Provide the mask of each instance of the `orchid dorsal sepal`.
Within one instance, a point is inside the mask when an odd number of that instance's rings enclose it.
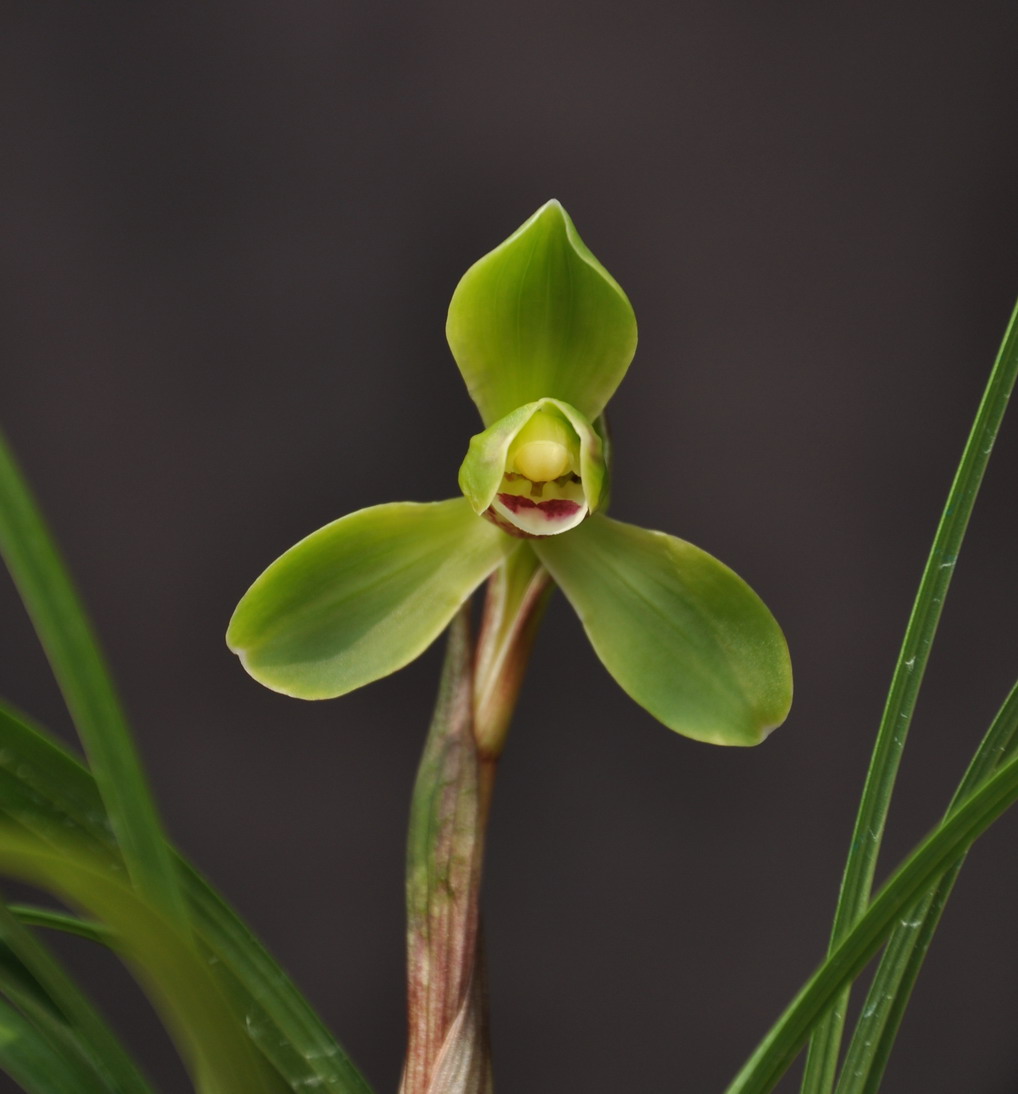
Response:
[[[634,310],[622,289],[582,241],[565,209],[554,199],[541,207],[509,238],[470,267],[457,286],[449,308],[446,331],[450,348],[486,426],[492,425],[518,407],[548,396],[567,402],[591,421],[598,417],[623,378],[636,351],[637,331]]]
[[[486,516],[510,534],[532,537],[553,535],[570,530],[603,505],[607,475],[604,444],[598,430],[578,409],[560,400],[545,397],[518,408],[472,439],[460,472],[459,485],[476,513]]]

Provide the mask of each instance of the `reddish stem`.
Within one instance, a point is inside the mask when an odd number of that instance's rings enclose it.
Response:
[[[493,1094],[479,903],[485,837],[497,763],[548,588],[548,577],[527,557],[511,560],[490,580],[477,653],[471,649],[468,605],[452,623],[440,692],[413,793],[407,865],[409,1041],[400,1094]]]

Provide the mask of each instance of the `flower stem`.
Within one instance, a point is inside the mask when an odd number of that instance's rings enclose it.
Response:
[[[529,656],[551,587],[549,576],[527,545],[521,544],[489,580],[475,662],[474,710],[476,739],[482,756],[496,760],[501,753]]]
[[[471,646],[468,604],[451,624],[439,696],[413,791],[407,859],[408,1047],[400,1094],[492,1094],[492,1079],[479,903],[484,846],[497,762],[550,582],[529,550],[517,550],[490,581],[476,655]]]

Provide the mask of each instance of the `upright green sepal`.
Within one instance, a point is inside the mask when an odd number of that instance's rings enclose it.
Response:
[[[257,579],[236,608],[227,633],[227,642],[253,677],[269,688],[301,699],[337,697],[398,670],[421,654],[444,629],[463,602],[502,560],[513,543],[492,525],[477,518],[464,498],[432,503],[395,503],[362,509],[319,529],[282,555]]]
[[[560,400],[543,398],[518,408],[472,439],[459,475],[460,486],[475,512],[486,516],[510,534],[531,537],[559,534],[573,528],[603,504],[607,473],[603,440],[590,422],[575,408]]]
[[[596,515],[565,536],[534,541],[533,548],[577,612],[597,654],[622,689],[668,727],[696,740],[725,745],[756,745],[785,719],[791,703],[792,681],[787,646],[779,626],[758,596],[733,571],[699,548],[674,537]]]
[[[571,404],[590,420],[596,419],[620,383],[635,353],[637,334],[634,312],[622,289],[582,242],[568,214],[554,199],[545,204],[505,242],[474,264],[459,282],[450,305],[446,331],[451,350],[486,425],[490,425],[519,407],[546,396]]]

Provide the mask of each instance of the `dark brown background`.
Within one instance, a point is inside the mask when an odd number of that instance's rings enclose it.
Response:
[[[255,925],[383,1094],[396,1088],[403,1032],[401,871],[408,792],[435,688],[439,653],[343,701],[311,705],[281,699],[248,681],[221,640],[234,602],[265,564],[307,531],[366,503],[447,497],[476,419],[443,340],[444,310],[459,274],[552,195],[564,201],[589,245],[632,296],[642,347],[611,409],[617,452],[614,515],[677,533],[720,556],[755,585],[785,625],[797,668],[797,699],[789,723],[758,751],[716,750],[675,737],[632,704],[599,667],[563,600],[550,612],[500,775],[486,894],[497,1076],[500,1094],[718,1093],[822,953],[854,807],[901,632],[948,481],[1018,287],[1018,105],[1014,61],[1018,20],[1013,3],[579,2],[251,2],[54,4],[9,0],[0,13],[2,421],[38,490],[106,642],[171,832]],[[959,570],[906,759],[886,853],[888,867],[931,826],[1018,668],[1015,487],[1018,422],[1006,426]],[[1018,881],[1015,818],[1006,818],[972,857],[927,966],[885,1089],[896,1092],[1007,1094],[1018,1088]],[[0,584],[0,692],[64,732],[67,724],[10,588]],[[166,1092],[185,1083],[115,966],[70,947],[146,1053]]]

